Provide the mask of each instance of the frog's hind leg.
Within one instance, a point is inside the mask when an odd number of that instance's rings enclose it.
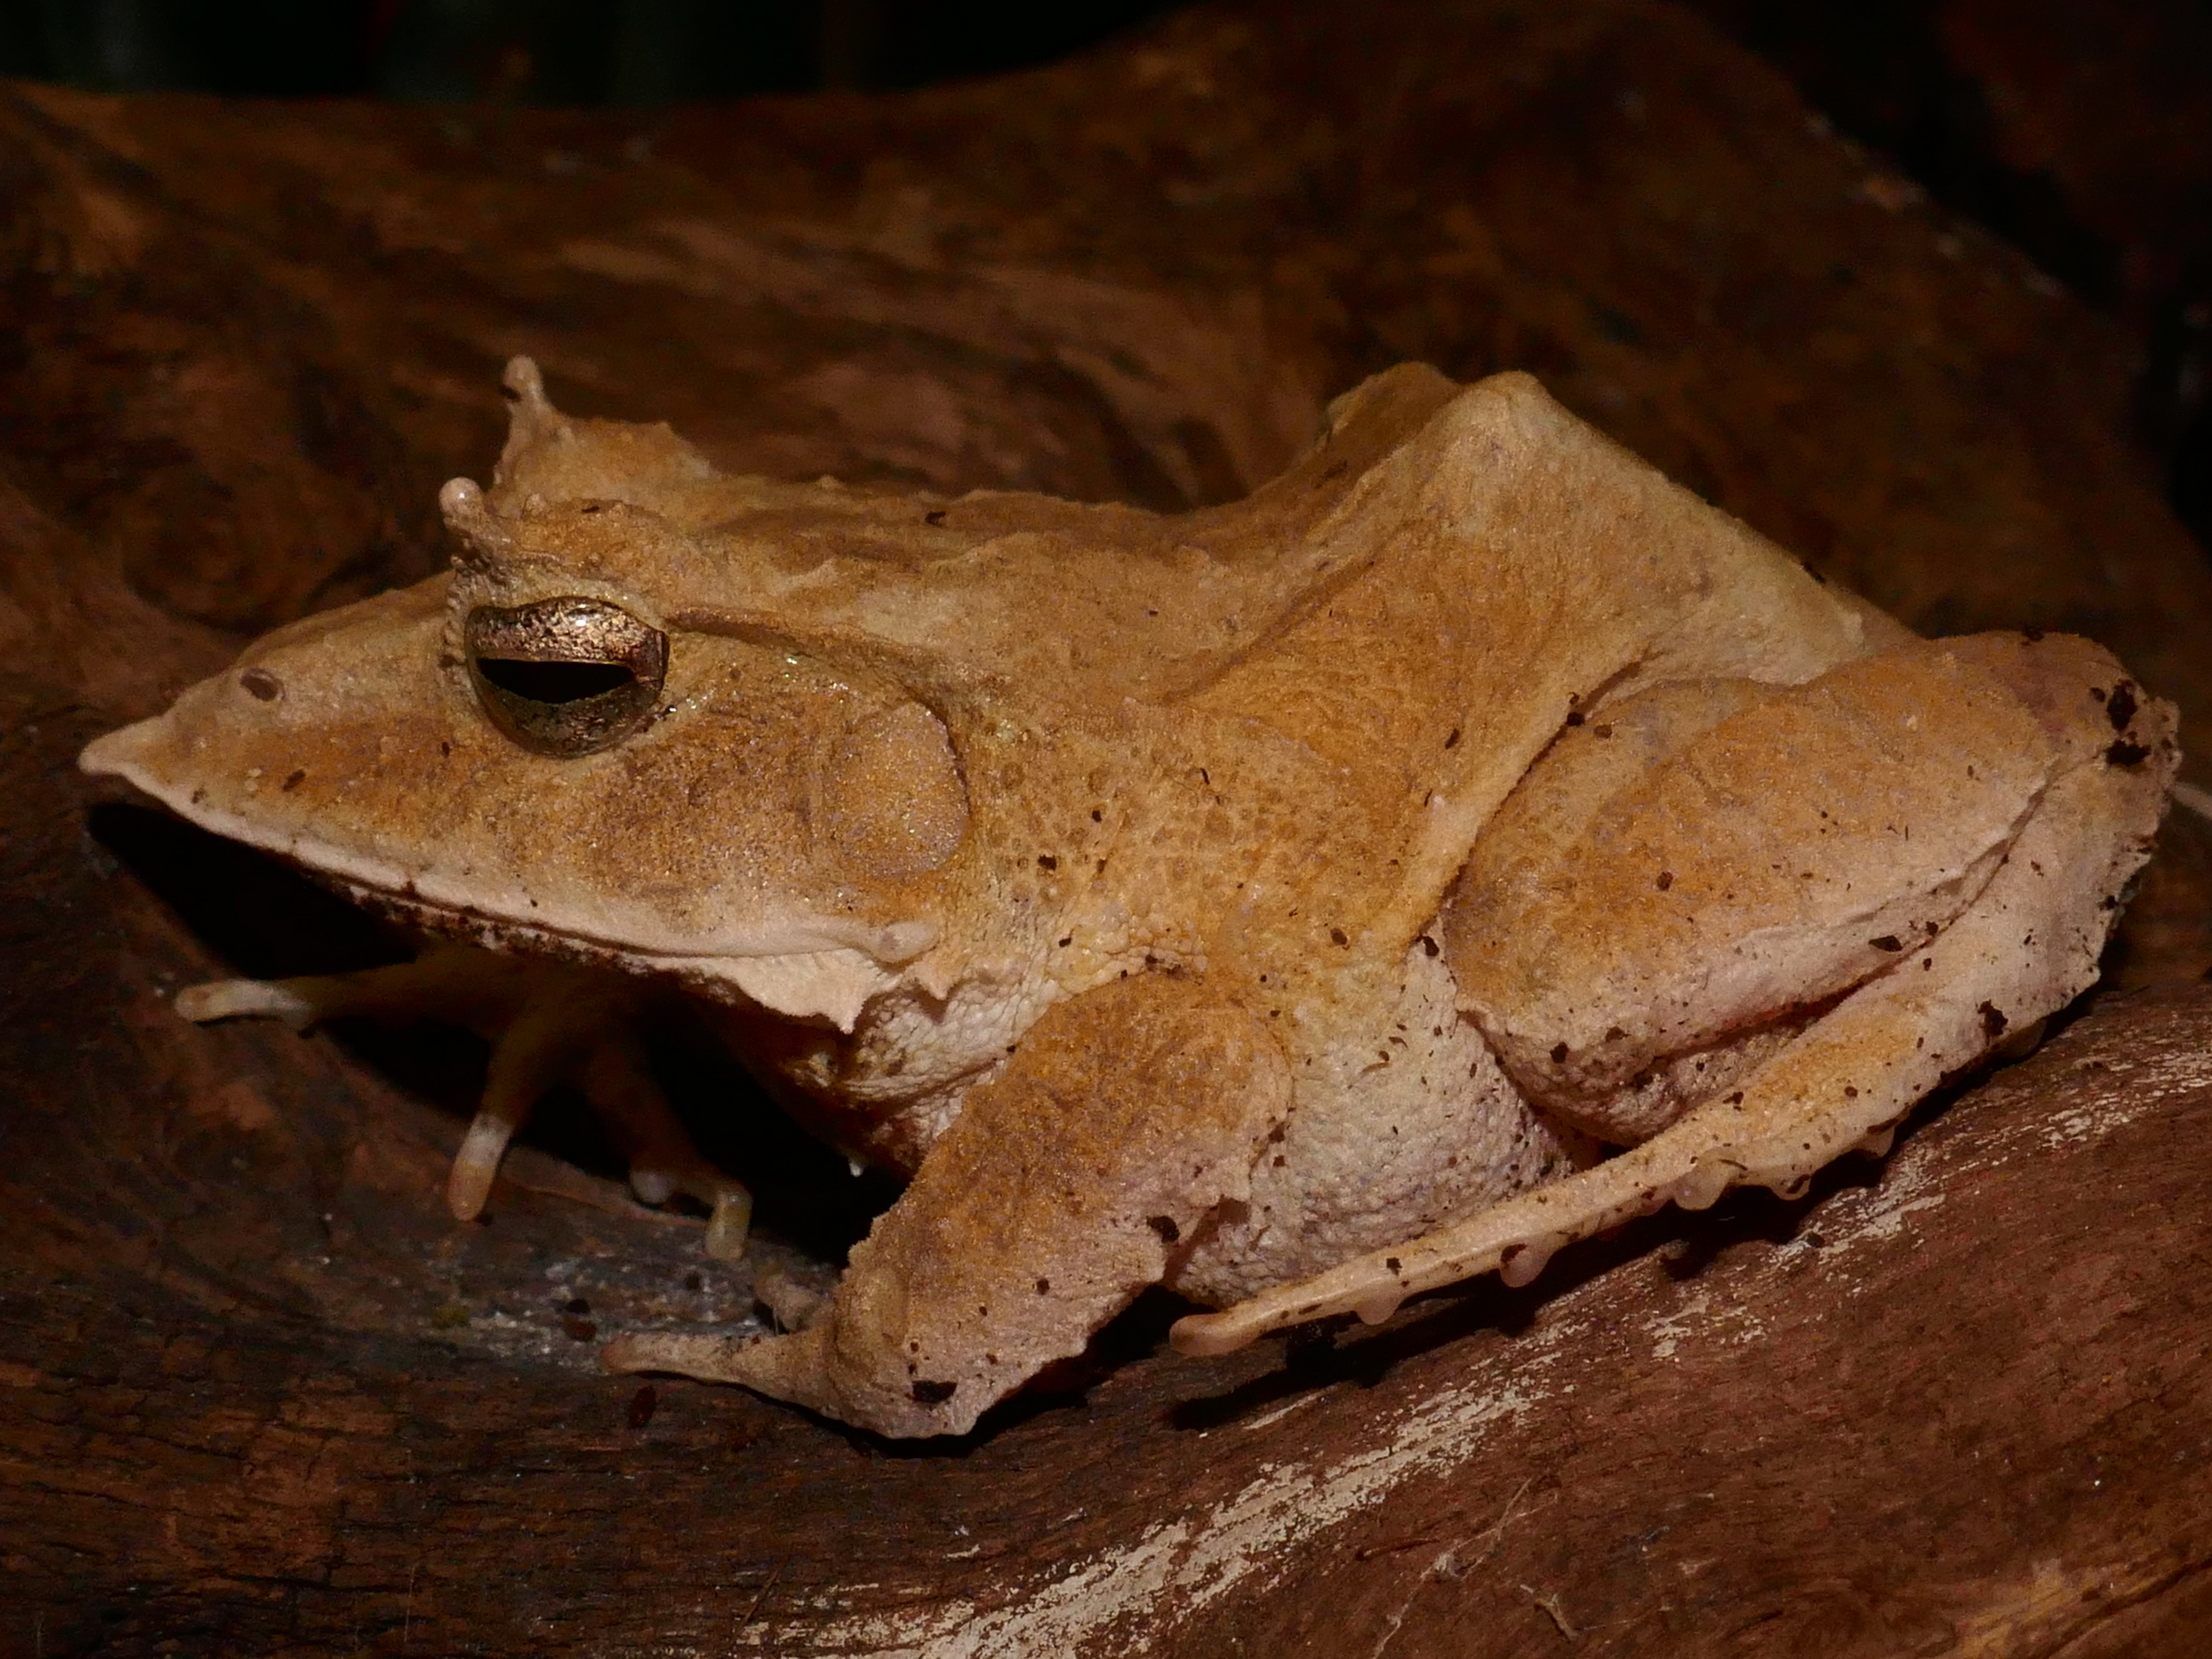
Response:
[[[1732,1185],[1761,1185],[1794,1197],[1827,1162],[1853,1149],[1886,1151],[1897,1122],[1942,1081],[1984,1059],[2091,985],[2125,885],[2147,854],[2174,761],[2169,708],[2149,704],[2117,740],[2087,723],[2061,740],[2064,763],[2044,788],[1990,879],[1946,928],[1849,992],[1766,1058],[1651,1136],[1612,1159],[1468,1216],[1425,1236],[1359,1257],[1305,1281],[1280,1286],[1228,1309],[1182,1319],[1172,1334],[1178,1350],[1196,1355],[1226,1353],[1270,1331],[1348,1311],[1372,1322],[1387,1318],[1409,1296],[1497,1270],[1509,1284],[1528,1283],[1560,1247],[1666,1205],[1706,1208]]]
[[[432,948],[413,961],[341,975],[211,982],[178,992],[176,1010],[195,1022],[268,1015],[299,1030],[332,1018],[435,1019],[472,1027],[492,1044],[484,1091],[449,1173],[446,1198],[456,1219],[472,1220],[483,1211],[508,1146],[540,1098],[565,1081],[577,1085],[629,1160],[631,1185],[641,1199],[658,1205],[680,1192],[710,1209],[707,1250],[718,1257],[741,1254],[751,1210],[750,1194],[698,1154],[650,1073],[635,1032],[643,991],[623,976],[448,945]]]

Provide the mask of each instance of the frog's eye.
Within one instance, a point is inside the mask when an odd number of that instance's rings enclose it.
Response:
[[[564,758],[584,755],[612,745],[649,722],[658,704],[666,669],[667,637],[614,604],[586,597],[557,597],[515,607],[478,606],[467,615],[465,638],[469,673],[481,707],[506,736],[527,749]]]

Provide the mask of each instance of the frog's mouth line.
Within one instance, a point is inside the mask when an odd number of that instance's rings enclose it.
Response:
[[[414,928],[504,954],[523,954],[636,974],[677,976],[691,991],[723,1001],[746,1001],[793,1019],[827,1022],[849,1035],[870,998],[901,983],[898,971],[849,946],[736,956],[671,956],[647,953],[473,910],[461,910],[363,885],[310,867],[311,873],[339,888],[360,907]]]
[[[562,955],[734,983],[746,990],[775,964],[829,957],[851,958],[853,967],[884,974],[912,962],[937,943],[937,924],[919,919],[879,925],[800,912],[771,917],[715,937],[683,936],[647,923],[602,917],[587,923],[547,913],[541,903],[518,889],[404,867],[211,805],[191,791],[159,778],[120,743],[138,728],[132,726],[94,741],[79,759],[88,775],[116,777],[198,827],[282,858],[339,885],[360,903],[443,933],[509,939],[539,954]]]

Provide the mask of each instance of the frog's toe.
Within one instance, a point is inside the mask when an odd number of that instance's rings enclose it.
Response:
[[[441,1018],[476,1024],[487,993],[508,992],[516,972],[510,963],[465,947],[435,947],[415,960],[338,974],[298,976],[272,980],[238,979],[206,982],[180,989],[173,1002],[179,1015],[198,1024],[243,1017],[274,1017],[299,1031],[334,1018],[361,1016],[384,1018]]]
[[[718,1169],[698,1151],[656,1081],[633,1033],[611,1033],[595,1046],[575,1076],[586,1097],[628,1158],[630,1188],[644,1202],[658,1206],[681,1194],[709,1210],[705,1249],[719,1260],[742,1256],[752,1213],[752,1195],[744,1185]]]
[[[480,1110],[469,1126],[449,1170],[446,1187],[446,1200],[450,1212],[457,1220],[472,1221],[483,1212],[508,1145],[519,1124],[487,1110]]]
[[[444,964],[423,960],[338,974],[298,976],[272,980],[236,979],[205,982],[178,990],[173,1004],[179,1015],[197,1024],[237,1018],[275,1018],[299,1032],[332,1019],[356,1016],[385,1017],[443,1012],[438,997],[445,987]]]
[[[619,1373],[654,1372],[687,1376],[703,1381],[740,1384],[772,1398],[814,1409],[855,1425],[890,1434],[940,1432],[924,1407],[884,1414],[867,1398],[856,1399],[832,1377],[828,1324],[819,1323],[797,1331],[766,1336],[745,1336],[673,1331],[637,1333],[618,1337],[601,1349],[601,1363],[606,1370]],[[919,1428],[905,1420],[909,1415],[919,1419]]]
[[[795,1332],[813,1323],[826,1312],[830,1304],[830,1295],[784,1270],[771,1268],[755,1273],[753,1291],[756,1302],[766,1311],[778,1331]]]
[[[271,981],[239,979],[204,982],[178,990],[173,1005],[180,1016],[197,1024],[243,1017],[275,1017],[295,1030],[303,1030],[325,1016],[326,1004],[321,990],[330,981],[314,977]]]
[[[579,1029],[567,998],[553,997],[523,1005],[495,1036],[479,1107],[458,1149],[447,1180],[447,1202],[456,1219],[473,1220],[483,1211],[507,1148],[540,1098],[574,1072],[580,1062]]]
[[[662,1331],[623,1334],[606,1344],[601,1351],[601,1363],[608,1371],[622,1373],[656,1371],[719,1382],[749,1382],[770,1372],[788,1368],[788,1353],[784,1364],[766,1363],[772,1354],[790,1348],[793,1339],[780,1336],[734,1336],[706,1332]]]
[[[679,1194],[697,1201],[710,1211],[705,1238],[705,1253],[717,1259],[742,1258],[749,1231],[753,1202],[749,1189],[700,1160],[692,1160],[689,1167],[673,1170],[656,1163],[632,1162],[628,1183],[640,1201],[653,1206],[663,1205]]]

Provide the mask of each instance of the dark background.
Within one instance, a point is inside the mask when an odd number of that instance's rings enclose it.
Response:
[[[2011,239],[2057,281],[2124,324],[2137,354],[2136,435],[2198,540],[2212,545],[2212,3],[2195,0],[1683,0],[1779,67],[1841,131],[1880,152],[1938,201]],[[110,90],[197,89],[229,95],[641,106],[831,88],[895,90],[1048,62],[1177,8],[1172,0],[749,0],[117,0],[0,0],[0,73]]]
[[[190,87],[238,95],[363,95],[443,101],[495,98],[559,105],[646,105],[775,91],[907,87],[1051,60],[1168,9],[1172,0],[1061,0],[1023,6],[988,0],[407,0],[8,0],[0,6],[0,66],[9,73],[113,90]]]

